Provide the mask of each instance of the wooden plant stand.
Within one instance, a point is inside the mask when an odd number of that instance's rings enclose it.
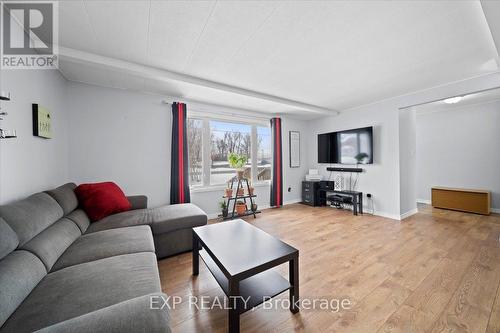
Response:
[[[247,178],[237,178],[238,182],[234,182],[236,177],[231,180],[231,188],[236,195],[229,197],[223,196],[224,200],[227,200],[228,215],[225,217],[221,214],[218,216],[224,220],[229,220],[246,216],[253,215],[255,219],[257,214],[262,212],[258,210],[253,210],[253,206],[254,202],[253,198],[257,198],[255,194],[249,195],[250,191],[249,190],[250,186]],[[236,213],[236,204],[239,199],[242,199],[247,207],[245,213],[240,215]],[[249,194],[243,195],[238,195],[238,190],[243,189],[246,184],[247,192]],[[231,213],[229,209],[231,204],[231,203],[233,204]],[[248,207],[247,200],[249,198],[250,207]],[[236,183],[236,192],[234,187]]]

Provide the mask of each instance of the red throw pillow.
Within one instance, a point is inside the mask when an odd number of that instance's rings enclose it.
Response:
[[[107,216],[118,213],[130,210],[131,209],[131,205],[122,190],[113,182],[101,182],[103,183],[83,184],[79,185],[75,190],[75,193],[79,201],[80,205],[86,213],[92,222],[97,221]]]

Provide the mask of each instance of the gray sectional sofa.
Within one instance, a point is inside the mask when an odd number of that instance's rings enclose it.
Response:
[[[78,202],[74,192],[75,184],[70,183],[50,191],[35,194],[25,199],[0,207],[0,332],[29,332],[39,330],[43,332],[170,332],[167,309],[150,309],[151,296],[162,297],[162,295],[156,259],[192,249],[191,227],[207,224],[207,215],[197,207],[190,204],[174,205],[147,209],[147,198],[143,196],[129,197],[133,210],[113,215],[99,221],[91,223],[83,210],[78,208]]]

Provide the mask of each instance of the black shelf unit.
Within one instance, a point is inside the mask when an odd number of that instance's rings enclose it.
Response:
[[[234,198],[232,195],[231,197],[223,196],[224,200],[227,200],[228,215],[225,218],[221,213],[218,217],[224,220],[229,220],[241,217],[253,215],[255,219],[257,214],[261,213],[261,211],[252,209],[254,203],[253,198],[257,198],[255,194],[251,195],[238,195],[239,190],[244,188],[245,183],[248,192],[246,193],[250,193],[248,179],[244,178],[237,178],[237,183],[235,181],[235,177],[231,181],[231,185],[230,187],[235,194]],[[236,214],[236,204],[239,199],[242,199],[247,207],[247,209],[244,214]],[[232,201],[232,205],[233,204],[231,213],[229,212],[229,208]],[[250,202],[250,209],[248,209],[247,198]],[[234,187],[235,183],[236,183],[236,192]]]
[[[318,181],[302,181],[302,203],[307,205],[314,206],[319,206],[320,204],[318,193],[318,190],[320,186],[320,182]]]
[[[264,302],[266,299],[274,297],[286,291],[291,288],[290,283],[277,272],[271,269],[245,279],[241,280],[239,288],[240,292],[240,296],[248,300],[239,311],[240,314],[250,310]],[[199,255],[213,275],[215,279],[226,295],[229,296],[229,291],[228,280],[222,271],[206,251],[207,250],[200,250]]]

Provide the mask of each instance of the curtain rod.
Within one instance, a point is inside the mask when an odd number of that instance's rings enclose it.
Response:
[[[261,115],[247,115],[242,113],[232,112],[217,112],[197,109],[196,107],[194,108],[188,107],[188,113],[190,109],[192,111],[193,111],[197,113],[206,113],[209,115],[231,116],[235,116],[252,119],[258,119],[268,121],[272,118],[273,118],[273,115],[269,115],[269,117]],[[173,103],[166,100],[162,100],[162,103],[168,105],[172,105]],[[242,111],[247,112],[251,112],[253,111],[249,111],[243,110]],[[198,103],[200,102],[196,102],[194,103]]]

